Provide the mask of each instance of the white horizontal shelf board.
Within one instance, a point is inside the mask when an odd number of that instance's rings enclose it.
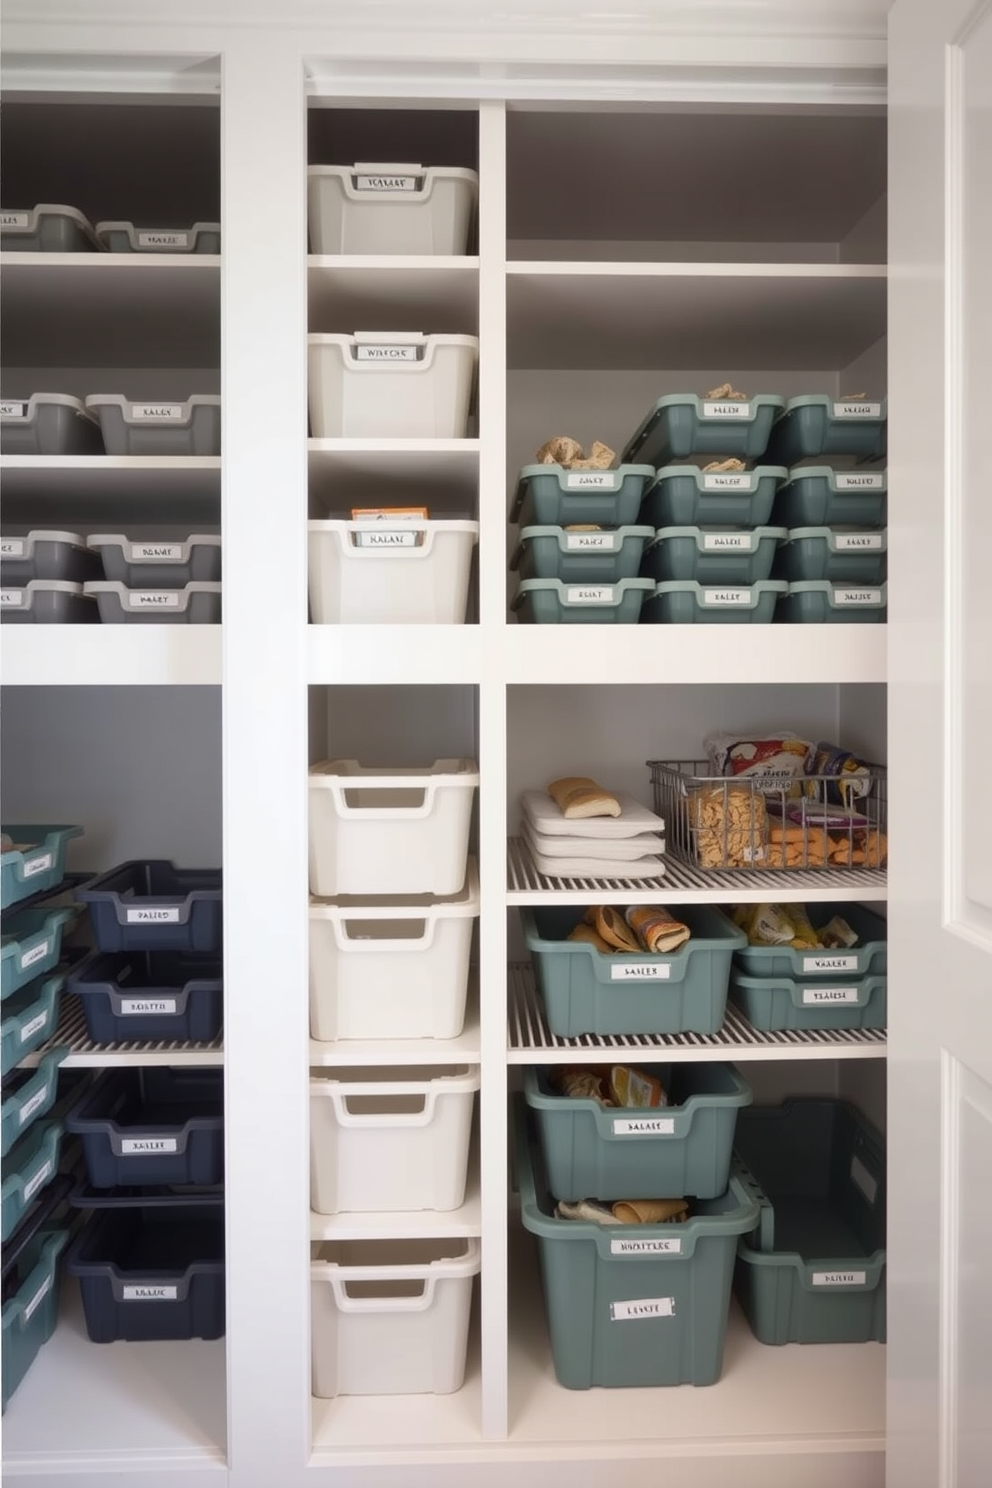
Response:
[[[478,683],[487,646],[478,626],[408,625],[311,625],[307,627],[308,675],[309,683],[461,683],[471,685]]]
[[[310,1039],[309,1062],[311,1068],[347,1066],[425,1064],[431,1065],[477,1063],[480,1058],[481,1039],[477,998],[470,992],[463,1033],[451,1039],[413,1039],[341,1040],[331,1043]]]
[[[767,1033],[755,1030],[741,1013],[728,1003],[724,1026],[716,1035],[584,1035],[569,1039],[551,1034],[530,965],[516,963],[509,966],[508,1064],[572,1063],[580,1056],[612,1057],[618,1053],[635,1053],[642,1059],[650,1055],[673,1061],[745,1061],[884,1058],[886,1053],[885,1032],[852,1030]]]
[[[665,856],[666,873],[654,880],[638,881],[617,879],[548,877],[537,872],[521,839],[508,839],[508,904],[587,904],[591,902],[620,902],[626,904],[652,904],[662,900],[667,904],[746,902],[759,903],[769,900],[799,902],[882,901],[887,898],[887,878],[884,870],[858,868],[830,870],[697,870],[674,858],[669,851]]]
[[[474,456],[477,462],[480,446],[479,438],[340,438],[308,439],[307,446],[311,468],[325,458],[334,463],[358,458],[365,467],[374,466],[375,462],[387,458],[402,460],[407,459]]]
[[[313,332],[414,329],[435,333],[478,334],[478,258],[447,256],[426,257],[352,256],[312,256],[308,257],[308,326]]]
[[[2,630],[3,680],[6,685],[147,685],[220,684],[222,676],[222,627],[205,625],[129,624],[103,625],[3,625]]]
[[[671,266],[648,265],[649,273],[631,274],[628,265],[588,272],[589,265],[575,266],[573,273],[547,272],[543,263],[530,272],[515,272],[506,277],[508,364],[511,369],[624,370],[745,366],[755,369],[845,368],[879,339],[886,330],[886,279],[875,265],[859,276],[838,275],[830,268],[819,274],[743,276],[724,265],[696,274],[663,272]],[[749,387],[748,392],[777,390]]]
[[[86,1334],[77,1281],[67,1278],[62,1285],[58,1326],[8,1405],[3,1422],[3,1477],[79,1471],[82,1462],[96,1475],[94,1481],[112,1481],[116,1472],[132,1472],[144,1467],[154,1480],[154,1468],[224,1467],[226,1444],[225,1340],[195,1340],[95,1345]]]
[[[124,456],[94,455],[42,456],[5,454],[0,457],[0,469],[6,494],[27,489],[33,484],[81,495],[96,491],[109,481],[126,483],[137,491],[179,479],[192,488],[219,492],[221,456]]]
[[[542,259],[514,259],[506,262],[507,275],[608,277],[613,278],[645,278],[666,277],[704,279],[709,277],[749,279],[886,279],[888,271],[886,264],[756,261],[721,261],[631,259],[623,262],[573,259],[548,260]]]
[[[346,1213],[330,1216],[311,1211],[310,1222],[311,1241],[388,1238],[405,1239],[439,1237],[473,1237],[481,1235],[481,1203],[478,1158],[477,1152],[473,1152],[470,1162],[464,1203],[458,1209],[446,1212],[434,1211]]]
[[[111,253],[107,252],[77,253],[50,253],[5,251],[0,254],[0,271],[6,274],[9,270],[28,269],[36,270],[54,279],[62,273],[69,273],[75,278],[76,273],[110,274],[123,270],[151,275],[153,270],[167,269],[179,273],[195,274],[199,272],[221,270],[221,255],[166,253]]]
[[[58,1026],[48,1045],[23,1060],[22,1067],[36,1067],[47,1048],[68,1045],[70,1051],[62,1067],[85,1067],[100,1068],[130,1066],[177,1065],[218,1066],[225,1062],[221,1038],[208,1045],[185,1041],[124,1041],[113,1043],[96,1043],[88,1035],[80,999],[69,994],[63,998]]]

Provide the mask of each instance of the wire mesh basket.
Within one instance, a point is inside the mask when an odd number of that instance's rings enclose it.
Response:
[[[696,869],[711,870],[797,869],[830,872],[854,868],[881,869],[887,865],[887,835],[886,769],[866,761],[855,779],[849,774],[811,774],[785,780],[759,776],[721,776],[711,773],[706,760],[660,761],[648,761],[654,795],[654,810],[666,820],[666,852]]]

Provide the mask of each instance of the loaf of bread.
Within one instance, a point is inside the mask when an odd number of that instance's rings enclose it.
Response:
[[[567,819],[580,819],[596,817],[618,817],[622,814],[619,800],[588,777],[564,777],[551,782],[547,787],[547,792]]]

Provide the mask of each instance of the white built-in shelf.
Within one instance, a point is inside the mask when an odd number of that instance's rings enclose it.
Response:
[[[351,334],[359,330],[418,330],[430,333],[478,334],[478,258],[463,256],[309,256],[308,261],[308,324],[310,332],[342,332]]]
[[[628,904],[676,903],[763,902],[769,899],[797,902],[880,901],[887,899],[887,876],[884,869],[848,868],[829,870],[699,870],[666,853],[664,875],[646,880],[550,877],[538,873],[521,838],[508,839],[508,880],[507,901],[510,905],[529,904],[587,905],[591,902],[621,902]]]
[[[3,1421],[3,1481],[53,1482],[57,1473],[76,1471],[83,1462],[94,1482],[109,1483],[145,1470],[153,1482],[158,1469],[215,1469],[221,1482],[227,1453],[225,1339],[96,1345],[88,1340],[83,1319],[78,1282],[67,1277],[62,1286],[58,1325],[9,1403]]]
[[[311,516],[347,515],[353,506],[379,506],[387,504],[427,506],[431,515],[474,517],[478,509],[479,445],[476,439],[407,441],[382,439],[369,441],[343,440],[309,440],[308,451],[308,481]]]
[[[401,475],[408,465],[413,465],[426,476],[435,468],[441,473],[452,460],[464,460],[463,469],[477,468],[480,445],[478,438],[341,438],[307,439],[310,470],[315,471],[326,465],[340,472],[346,470],[363,471],[374,470],[384,475]]]
[[[741,1012],[728,1003],[724,1025],[716,1035],[610,1035],[588,1034],[569,1039],[551,1034],[529,963],[509,966],[508,1064],[571,1063],[578,1058],[611,1058],[624,1054],[667,1061],[783,1061],[837,1059],[876,1059],[886,1057],[886,1033],[878,1030],[845,1030],[762,1032],[754,1029]]]
[[[58,625],[8,624],[0,626],[0,649],[4,684],[38,686],[75,685],[153,685],[220,684],[222,675],[222,627],[206,625],[126,624]]]
[[[220,519],[221,457],[85,456],[32,456],[2,455],[0,461],[5,530],[13,524],[56,524],[75,530],[80,523],[85,531],[96,531],[95,523],[117,522],[123,524],[166,522],[218,523]]]
[[[404,1212],[341,1213],[333,1216],[310,1212],[310,1237],[312,1241],[331,1240],[411,1239],[420,1238],[475,1237],[481,1235],[481,1205],[478,1156],[475,1152],[470,1160],[464,1202],[458,1209],[446,1212],[427,1210]]]
[[[89,1037],[79,999],[69,994],[63,998],[58,1025],[49,1043],[22,1061],[22,1067],[35,1067],[48,1048],[68,1045],[69,1052],[61,1067],[98,1068],[163,1065],[168,1066],[218,1066],[224,1063],[223,1043],[220,1038],[209,1044],[201,1044],[184,1041],[149,1040],[96,1043]]]
[[[358,1040],[339,1040],[332,1043],[311,1039],[309,1046],[309,1064],[311,1068],[377,1065],[461,1065],[478,1063],[481,1057],[480,1029],[477,994],[470,988],[465,1024],[462,1033],[452,1039],[405,1039],[385,1038],[372,1041]]]

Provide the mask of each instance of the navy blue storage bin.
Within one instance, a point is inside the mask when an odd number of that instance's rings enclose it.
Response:
[[[210,1042],[220,1034],[222,1023],[223,986],[222,961],[167,952],[139,953],[128,955],[94,955],[69,977],[68,990],[79,996],[90,1038],[99,1043],[134,1040]]]
[[[222,1180],[224,1159],[223,1107],[223,1071],[209,1068],[131,1067],[104,1072],[66,1119],[66,1130],[81,1137],[87,1174],[92,1185],[103,1190],[121,1185],[216,1184]]]
[[[104,952],[164,951],[209,953],[219,951],[222,937],[222,874],[220,869],[178,869],[165,860],[132,860],[91,881],[85,889],[77,890],[77,898],[88,905],[96,948]]]

